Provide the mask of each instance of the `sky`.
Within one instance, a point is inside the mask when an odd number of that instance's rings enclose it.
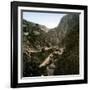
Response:
[[[52,13],[38,12],[23,12],[23,19],[24,19],[28,21],[29,21],[43,25],[44,25],[48,28],[53,28],[57,27],[57,26],[59,23],[61,19],[64,15],[67,15],[63,13]]]

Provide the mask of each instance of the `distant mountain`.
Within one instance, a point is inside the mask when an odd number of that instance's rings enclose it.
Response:
[[[65,15],[61,20],[58,25],[55,29],[52,30],[54,31],[50,30],[49,33],[53,33],[52,32],[56,33],[51,36],[55,37],[54,40],[56,37],[56,43],[60,46],[65,45],[63,43],[65,36],[66,38],[67,33],[71,32],[72,28],[73,28],[77,25],[78,25],[79,22],[78,19],[79,21],[78,17],[79,19],[78,14],[67,14],[69,15]],[[50,35],[51,34],[49,34],[49,35]],[[56,36],[53,36],[54,35]]]
[[[44,31],[44,32],[48,32],[49,31],[49,27],[48,29],[47,27],[43,25],[39,25],[40,29]]]
[[[57,27],[54,28],[49,30],[47,34],[47,37],[46,38],[48,41],[49,42],[53,45],[58,45],[60,47],[64,46],[65,43],[64,42],[67,35],[67,34],[71,32],[71,30],[75,30],[76,31],[75,29],[72,29],[77,26],[78,29],[79,25],[78,27],[79,23],[79,15],[77,14],[68,14],[64,16],[59,23]]]

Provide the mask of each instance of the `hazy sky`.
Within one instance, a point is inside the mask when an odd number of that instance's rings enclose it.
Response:
[[[52,28],[56,27],[59,23],[61,19],[64,15],[65,15],[67,14],[57,13],[49,13],[35,12],[23,12],[23,19],[27,20],[28,21],[29,21],[43,25],[47,26],[48,28]]]

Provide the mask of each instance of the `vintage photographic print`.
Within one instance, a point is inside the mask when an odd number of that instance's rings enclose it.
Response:
[[[12,2],[11,5],[11,56],[11,88],[22,87],[43,86],[58,85],[87,83],[87,6],[74,5],[54,4],[41,3],[25,2]]]
[[[39,12],[23,11],[22,14],[22,52],[23,56],[22,61],[23,77],[43,76],[47,76],[62,75],[72,75],[79,74],[79,13],[64,13],[60,12],[60,13]]]

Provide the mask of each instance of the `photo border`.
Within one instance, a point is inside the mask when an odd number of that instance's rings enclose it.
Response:
[[[18,2],[14,1],[12,2],[11,3],[11,86],[12,88],[21,87],[27,87],[40,86],[44,86],[59,85],[74,84],[87,83],[87,6],[78,5],[74,5],[60,4],[54,4],[42,3],[26,2]],[[60,81],[55,81],[43,82],[27,83],[18,83],[18,30],[17,32],[18,28],[18,8],[19,6],[28,7],[35,7],[50,8],[67,9],[71,9],[84,10],[84,79],[82,80],[76,80]]]

